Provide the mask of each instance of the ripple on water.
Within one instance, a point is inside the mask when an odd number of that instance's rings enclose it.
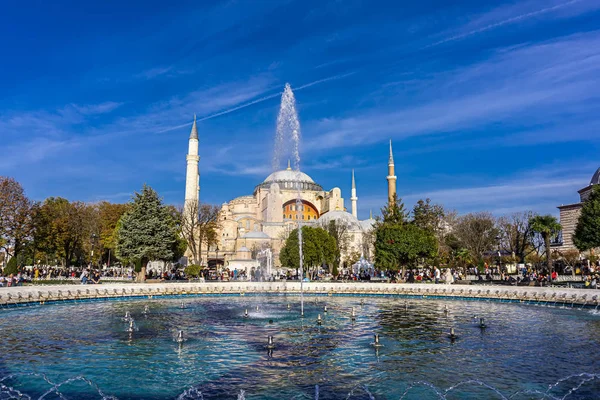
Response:
[[[238,398],[242,390],[248,399],[314,398],[317,384],[320,399],[348,398],[405,399],[450,398],[558,398],[578,399],[593,398],[600,387],[598,377],[600,353],[596,340],[600,333],[600,315],[590,311],[476,302],[457,302],[410,299],[407,311],[403,299],[368,298],[361,308],[359,298],[315,298],[305,303],[305,318],[298,318],[298,297],[257,298],[185,298],[186,308],[182,309],[180,299],[67,304],[3,311],[3,323],[0,343],[1,399],[20,392],[37,399],[58,383],[61,395],[51,392],[44,398],[98,398],[98,390],[121,399],[164,399],[187,398],[226,399]],[[129,335],[123,317],[128,310],[138,329]],[[186,341],[181,346],[173,340],[177,330],[184,330]],[[275,349],[271,352],[266,349],[266,337],[274,335]],[[452,327],[460,338],[451,343],[446,336]],[[381,349],[371,346],[375,332],[380,335]],[[488,328],[479,330],[477,317],[484,317]],[[557,382],[573,373],[588,373],[593,375],[579,375]],[[349,319],[351,307],[356,310],[356,321]],[[315,323],[318,313],[324,318],[321,327]],[[244,309],[249,309],[249,318],[243,317]]]

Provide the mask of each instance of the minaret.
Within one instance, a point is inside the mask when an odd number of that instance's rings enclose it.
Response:
[[[186,204],[192,201],[199,202],[199,170],[198,165],[199,161],[198,148],[199,147],[198,134],[196,122],[196,115],[194,115],[194,120],[189,139],[188,152],[186,157],[187,163],[186,178],[185,201]]]
[[[392,142],[390,139],[389,146],[389,150],[388,173],[387,179],[388,183],[388,202],[391,203],[396,193],[396,181],[397,177],[395,175],[394,162],[392,148]]]
[[[351,197],[351,201],[352,215],[357,218],[357,201],[358,199],[356,193],[356,186],[355,182],[354,169],[352,171],[352,182]]]

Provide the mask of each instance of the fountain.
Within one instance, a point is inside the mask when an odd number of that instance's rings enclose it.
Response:
[[[129,311],[126,311],[125,316],[123,318],[124,321],[129,321],[131,320],[131,316]]]
[[[320,314],[318,314],[317,320],[317,324],[320,325],[322,325],[322,319]]]
[[[147,315],[145,314],[149,314],[149,306],[146,305],[144,308],[143,313],[143,314]]]
[[[379,334],[374,334],[374,342],[371,344],[375,347],[380,347],[384,346],[380,343],[379,337]]]
[[[178,330],[176,341],[176,342],[180,344],[184,342],[185,341],[184,337],[184,333],[183,330]]]
[[[480,318],[479,321],[479,326],[481,329],[485,329],[486,327],[486,325],[484,321],[484,318]]]
[[[458,337],[455,333],[454,327],[453,329],[452,327],[448,336],[452,341],[456,340]]]
[[[328,311],[327,306],[324,306],[324,313],[327,313]]]
[[[288,302],[287,306],[287,310],[290,311],[291,310],[291,306]]]
[[[129,321],[129,325],[127,331],[131,333],[135,331],[135,327],[134,320],[132,317]]]
[[[182,301],[180,305],[180,307],[181,309],[185,309],[186,307],[185,303]]]
[[[286,84],[281,97],[280,109],[277,120],[277,125],[275,145],[273,159],[273,170],[276,171],[280,169],[281,159],[283,155],[290,155],[293,161],[293,169],[296,173],[297,189],[296,207],[298,210],[302,208],[301,187],[299,183],[301,179],[300,162],[300,151],[299,147],[301,134],[300,125],[296,108],[296,101],[290,85]],[[303,284],[304,280],[303,259],[303,245],[301,221],[298,218],[298,238],[299,256],[301,315],[304,316],[304,303]],[[285,146],[291,144],[291,148]]]
[[[247,318],[249,317],[249,314],[247,308],[244,313],[244,317]]]
[[[351,312],[351,320],[354,321],[356,320],[356,316],[354,307],[352,307]]]
[[[268,337],[267,346],[268,349],[274,349],[275,347],[273,339],[273,336],[269,335]]]

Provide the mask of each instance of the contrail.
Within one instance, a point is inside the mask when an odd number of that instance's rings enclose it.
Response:
[[[244,104],[203,117],[197,119],[197,122],[199,122],[207,120],[233,112],[268,100],[274,98],[281,96],[281,92],[279,92],[274,94],[263,97]],[[292,89],[295,91],[301,90],[315,85],[330,81],[344,78],[352,75],[356,73],[356,72],[347,73],[333,76],[314,81],[300,86]],[[157,133],[163,133],[179,129],[185,127],[191,126],[192,122],[176,126],[167,128],[156,132]]]
[[[202,121],[210,119],[233,112],[243,108],[245,108],[255,104],[260,103],[273,98],[281,96],[281,92],[263,97],[247,103],[204,117],[197,119],[197,121]],[[300,86],[292,89],[295,91],[301,90],[318,84],[330,81],[344,78],[354,74],[356,72],[349,72],[351,73],[342,74],[329,77],[314,81]]]
[[[457,40],[477,34],[483,32],[502,26],[542,14],[554,11],[561,8],[577,3],[581,2],[583,0],[572,0],[565,3],[560,4],[516,16],[496,23],[494,23],[478,29],[470,31],[466,33],[454,36],[447,38],[426,46],[424,48],[432,47],[448,42]]]

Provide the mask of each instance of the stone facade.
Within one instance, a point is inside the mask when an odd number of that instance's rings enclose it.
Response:
[[[578,193],[580,198],[580,202],[572,204],[558,206],[560,213],[560,223],[562,227],[562,242],[557,244],[554,249],[560,252],[573,249],[577,249],[573,243],[573,237],[583,204],[587,200],[593,189],[594,185],[600,184],[600,167],[598,169],[591,178],[589,185],[579,190]]]

